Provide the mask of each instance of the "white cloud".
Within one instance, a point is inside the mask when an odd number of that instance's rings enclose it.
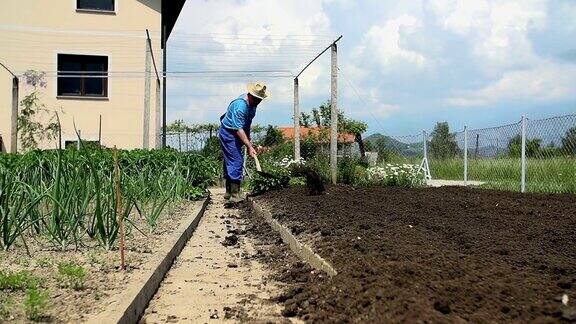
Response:
[[[573,98],[576,88],[576,66],[563,64],[540,57],[534,50],[530,32],[537,30],[541,30],[547,26],[548,16],[548,0],[432,0],[427,4],[435,14],[439,25],[444,29],[465,38],[470,45],[474,60],[474,64],[483,75],[494,81],[474,90],[452,91],[452,96],[443,101],[451,106],[468,107],[488,106],[504,102],[528,100],[535,102],[550,102]]]
[[[361,44],[354,50],[354,56],[359,60],[365,60],[371,57],[384,69],[394,68],[398,66],[422,68],[426,65],[427,59],[424,55],[416,51],[408,49],[402,46],[403,38],[407,38],[412,33],[422,27],[422,23],[417,17],[410,15],[404,14],[392,19],[388,20],[383,26],[377,25],[372,26],[363,37]]]
[[[304,0],[286,1],[277,0],[263,1],[254,0],[238,1],[212,0],[214,1],[188,1],[180,17],[174,33],[171,38],[175,48],[172,52],[174,65],[180,69],[225,70],[288,70],[294,74],[313,56],[310,52],[329,44],[329,38],[324,36],[330,34],[330,21],[323,9],[323,4],[321,0],[311,1]],[[205,100],[189,97],[186,104],[175,108],[174,117],[196,121],[215,117],[205,112],[204,108],[225,110],[229,101],[245,90],[245,83],[257,79],[268,84],[272,95],[270,100],[262,104],[262,110],[267,110],[293,102],[293,83],[290,77],[280,79],[257,74],[253,77],[237,78],[211,78],[192,80],[177,80],[177,85],[173,88],[176,96],[186,97],[188,91],[207,93]],[[301,101],[308,97],[326,93],[324,97],[329,97],[329,66],[322,60],[310,67],[300,78]]]
[[[547,62],[540,64],[536,67],[526,70],[507,72],[498,80],[478,90],[472,91],[461,91],[454,96],[446,100],[446,103],[453,106],[465,107],[486,106],[494,104],[502,101],[526,101],[549,102],[573,98],[576,91],[576,65],[560,65]]]
[[[453,32],[467,39],[472,45],[473,52],[476,59],[475,63],[485,66],[487,74],[499,73],[501,69],[514,68],[531,64],[539,59],[534,52],[529,36],[530,30],[544,28],[547,19],[546,8],[547,0],[477,0],[473,1],[465,0],[431,0],[428,4],[437,17],[439,25],[446,30]]]

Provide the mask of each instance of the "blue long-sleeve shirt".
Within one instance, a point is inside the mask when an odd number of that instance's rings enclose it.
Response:
[[[221,125],[227,129],[236,130],[243,129],[249,134],[253,118],[255,117],[256,111],[256,107],[251,107],[248,103],[248,99],[246,93],[231,102],[228,107],[226,112],[221,118]]]

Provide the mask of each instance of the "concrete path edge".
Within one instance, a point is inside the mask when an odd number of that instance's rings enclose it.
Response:
[[[157,255],[147,262],[143,268],[147,270],[142,274],[135,275],[130,284],[122,294],[115,296],[104,312],[98,314],[93,317],[88,319],[87,323],[117,323],[121,324],[132,323],[137,323],[141,317],[151,299],[158,289],[166,274],[170,269],[176,257],[179,255],[197,227],[211,199],[210,193],[199,206],[191,213],[189,217],[182,222],[177,230],[170,235]]]
[[[291,250],[301,259],[314,268],[324,271],[331,277],[337,275],[337,272],[332,265],[317,254],[308,246],[298,241],[298,239],[293,235],[289,229],[282,225],[272,217],[272,214],[258,205],[254,199],[250,197],[248,200],[251,207],[257,215],[264,218],[273,229],[279,233],[284,243],[288,245]]]

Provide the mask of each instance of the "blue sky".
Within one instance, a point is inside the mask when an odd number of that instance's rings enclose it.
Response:
[[[290,70],[294,74],[313,56],[313,52],[327,45],[338,35],[344,36],[339,45],[339,106],[350,117],[366,121],[369,126],[368,133],[379,132],[396,135],[419,133],[423,129],[431,130],[437,121],[448,121],[453,129],[460,129],[466,124],[473,129],[518,121],[522,114],[535,118],[576,113],[576,0],[429,0],[425,1],[345,0],[257,0],[237,1],[207,0],[187,2],[169,42],[168,71],[208,70],[213,71],[274,69]],[[244,91],[244,83],[258,79],[270,84],[273,98],[260,106],[255,122],[261,124],[288,125],[292,124],[292,78],[232,75],[224,77],[172,78],[169,85],[168,120],[183,119],[190,123],[215,122],[230,100]],[[330,97],[329,55],[325,55],[300,77],[301,109],[308,112]]]

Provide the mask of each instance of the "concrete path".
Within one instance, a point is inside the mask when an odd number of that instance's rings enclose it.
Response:
[[[278,294],[279,284],[267,281],[267,271],[261,263],[249,257],[256,253],[253,242],[245,235],[234,235],[233,230],[242,230],[246,226],[238,216],[238,209],[223,209],[223,193],[219,190],[213,190],[213,199],[197,229],[169,272],[156,295],[152,300],[142,319],[141,323],[158,323],[175,322],[198,323],[229,321],[274,322],[287,321],[280,315],[281,307],[267,299]]]
[[[434,179],[432,180],[428,180],[427,179],[426,184],[431,187],[453,186],[465,186],[465,185],[464,181],[454,180],[446,180]],[[468,181],[467,184],[469,186],[480,186],[484,184],[486,182],[476,181]]]

